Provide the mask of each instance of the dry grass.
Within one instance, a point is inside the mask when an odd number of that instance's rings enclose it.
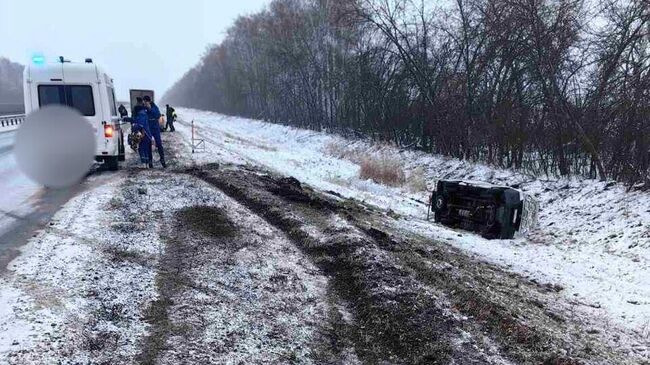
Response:
[[[381,150],[386,146],[378,145],[372,149],[364,150],[336,141],[328,144],[325,148],[325,152],[329,155],[334,157],[348,160],[358,164],[361,166],[359,177],[366,180],[370,179],[378,183],[395,187],[405,187],[412,192],[418,192],[427,190],[426,180],[424,170],[420,168],[415,169],[407,174],[404,170],[402,161],[398,158],[390,156]]]
[[[337,158],[346,159],[355,162],[359,162],[359,153],[355,150],[351,148],[347,145],[340,142],[333,142],[328,143],[325,147],[325,152],[329,155]]]
[[[368,157],[363,159],[360,164],[361,168],[359,174],[362,179],[370,179],[378,183],[395,187],[399,187],[404,185],[406,181],[406,177],[399,160],[385,156],[380,157]]]

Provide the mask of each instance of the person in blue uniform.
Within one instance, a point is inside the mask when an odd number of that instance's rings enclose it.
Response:
[[[138,152],[140,157],[141,163],[151,166],[152,164],[151,145],[153,136],[150,130],[147,111],[143,105],[136,105],[133,110],[133,121],[132,128],[134,132],[139,132],[143,134],[143,136],[138,146]]]
[[[163,168],[166,168],[166,164],[164,154],[164,149],[162,144],[161,135],[161,131],[159,121],[161,115],[160,111],[158,107],[151,99],[148,95],[143,97],[143,101],[145,106],[147,110],[148,117],[149,127],[153,141],[160,157],[160,162]],[[153,167],[153,158],[150,161],[150,167]],[[149,156],[153,157],[151,152]]]

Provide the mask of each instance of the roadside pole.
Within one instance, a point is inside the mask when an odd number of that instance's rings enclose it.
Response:
[[[194,120],[192,120],[191,125],[191,135],[192,153],[195,153],[196,150],[201,149],[205,150],[205,143],[203,139],[196,139]]]

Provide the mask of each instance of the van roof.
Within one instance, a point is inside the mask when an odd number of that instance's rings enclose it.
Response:
[[[105,83],[112,87],[113,81],[104,71],[101,67],[93,63],[76,63],[66,62],[64,63],[56,63],[40,65],[28,65],[24,70],[25,79],[32,82],[43,83],[61,82],[68,83],[97,83],[95,82]]]

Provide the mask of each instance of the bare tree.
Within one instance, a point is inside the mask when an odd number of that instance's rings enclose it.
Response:
[[[165,97],[174,103],[299,126],[390,141],[398,145],[501,166],[522,169],[537,174],[579,174],[604,179],[611,178],[632,183],[647,182],[650,171],[650,95],[649,11],[648,0],[599,0],[598,12],[590,13],[585,0],[460,0],[443,7],[421,0],[274,0],[265,11],[236,20],[222,44],[209,48],[200,63],[177,82]]]

